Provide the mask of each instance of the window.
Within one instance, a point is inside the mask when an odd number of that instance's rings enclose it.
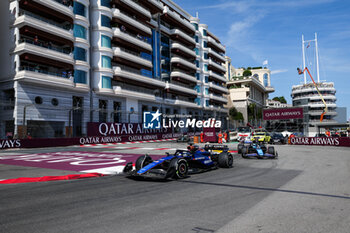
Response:
[[[74,8],[73,10],[74,14],[80,15],[86,17],[85,8],[86,7],[82,4],[78,2],[74,1]]]
[[[101,0],[101,6],[104,6],[110,8],[111,6],[110,2],[112,1],[108,0]]]
[[[57,98],[52,98],[51,100],[51,104],[54,106],[58,106],[59,102]]]
[[[199,56],[199,50],[200,49],[196,48],[194,50],[197,56],[198,54]]]
[[[101,15],[101,26],[102,26],[106,27],[111,28],[111,19],[108,17],[104,15]]]
[[[105,68],[109,68],[111,69],[112,67],[111,62],[111,58],[107,56],[102,56],[102,67]]]
[[[107,116],[108,112],[107,109],[108,101],[106,100],[101,100],[100,98],[99,103],[99,122],[107,122]]]
[[[75,83],[79,83],[86,84],[87,82],[87,73],[84,71],[79,70],[75,70],[74,73],[74,81]]]
[[[195,91],[196,89],[197,93],[200,93],[201,89],[201,87],[197,85],[196,87],[195,85]]]
[[[263,76],[263,78],[264,86],[267,87],[268,85],[268,75],[266,72]]]
[[[74,38],[75,37],[86,39],[86,28],[82,27],[84,26],[74,24],[73,30],[74,34]]]
[[[197,44],[199,41],[199,37],[197,36],[195,36],[195,40]]]
[[[206,64],[204,64],[204,71],[208,71],[208,65]]]
[[[207,48],[207,41],[203,41],[203,47],[206,48]]]
[[[207,36],[207,30],[203,29],[203,36]]]
[[[199,68],[199,61],[198,60],[194,61],[196,62],[196,67]]]
[[[111,78],[112,77],[102,76],[102,88],[107,88],[112,89]]]
[[[209,107],[209,100],[206,100],[206,107]]]
[[[103,35],[101,37],[101,47],[113,48],[112,47],[111,42],[111,38],[107,36]]]
[[[206,76],[205,77],[205,83],[208,83],[208,78],[210,77]]]
[[[42,104],[43,102],[43,101],[42,97],[38,96],[36,97],[35,98],[35,103],[38,104]]]
[[[201,104],[201,99],[200,98],[196,98],[195,101],[196,104],[199,105]]]
[[[205,95],[209,95],[209,89],[207,88],[205,88]]]
[[[208,59],[208,53],[204,53],[204,59]]]
[[[200,80],[200,73],[196,73],[196,76],[197,80]]]
[[[82,48],[78,47],[75,47],[74,50],[74,59],[77,60],[86,61],[86,50]]]
[[[198,30],[198,24],[196,23],[192,23],[192,25],[196,28],[194,29]]]

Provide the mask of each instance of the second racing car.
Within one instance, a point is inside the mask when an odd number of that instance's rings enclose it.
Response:
[[[257,142],[254,139],[252,142],[247,145],[244,144],[240,146],[240,152],[242,156],[242,158],[250,158],[252,157],[260,159],[268,158],[272,159],[276,159],[278,158],[278,154],[274,147],[272,146],[266,147],[263,143]]]
[[[228,151],[228,147],[220,145],[207,145],[203,148],[198,148],[200,147],[190,145],[187,150],[178,150],[173,154],[167,153],[165,157],[154,161],[148,154],[139,157],[136,161],[134,167],[132,163],[128,163],[124,168],[123,172],[128,175],[134,177],[154,178],[165,179],[171,178],[178,179],[187,177],[189,173],[195,173],[215,169],[219,167],[228,168],[232,167],[233,163],[233,156]]]

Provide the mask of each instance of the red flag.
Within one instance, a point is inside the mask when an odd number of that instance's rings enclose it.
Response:
[[[304,71],[303,71],[299,68],[297,68],[298,74],[300,75],[304,73]]]

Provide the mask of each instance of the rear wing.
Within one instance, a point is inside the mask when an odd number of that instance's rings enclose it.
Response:
[[[210,150],[219,150],[228,151],[228,149],[229,149],[227,145],[205,145],[204,149],[207,151]]]

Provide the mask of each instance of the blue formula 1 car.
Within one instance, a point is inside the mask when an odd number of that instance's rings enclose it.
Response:
[[[241,152],[242,158],[250,158],[252,157],[260,159],[268,158],[271,159],[276,159],[278,158],[278,154],[274,147],[272,146],[267,147],[263,144],[258,142],[252,142],[251,144],[245,145],[241,148]]]
[[[208,145],[200,150],[197,146],[191,146],[186,150],[178,150],[173,154],[166,153],[166,156],[158,160],[154,160],[147,154],[139,157],[136,161],[134,168],[132,163],[128,163],[123,170],[124,174],[134,177],[154,178],[165,179],[171,178],[176,179],[181,179],[187,177],[189,173],[195,173],[215,169],[219,167],[230,168],[233,164],[233,156],[228,151],[228,147],[222,146]]]

